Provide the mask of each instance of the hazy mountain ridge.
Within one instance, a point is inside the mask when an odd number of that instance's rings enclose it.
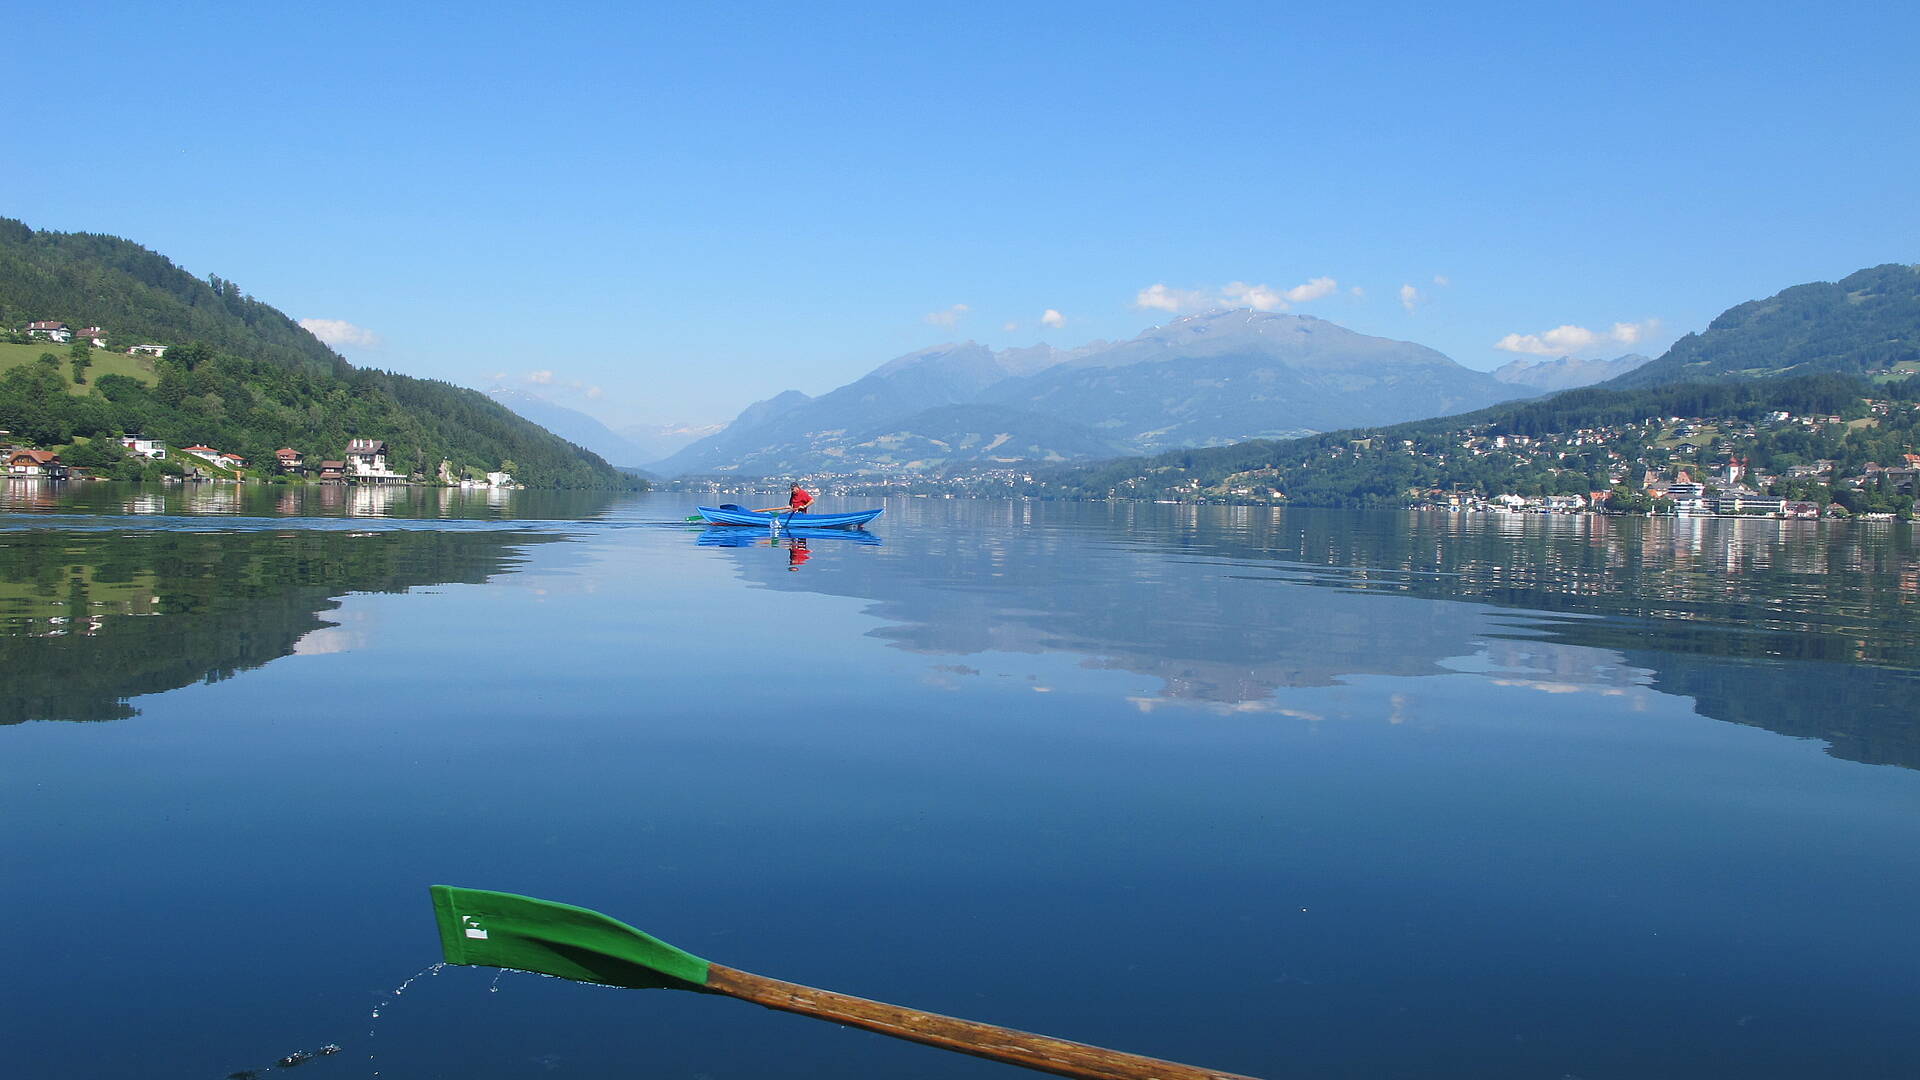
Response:
[[[1183,446],[1217,445],[1248,438],[1293,436],[1336,427],[1391,422],[1481,406],[1526,393],[1420,345],[1364,335],[1313,317],[1239,310],[1183,317],[1120,343],[1095,342],[1072,350],[1043,345],[995,352],[974,342],[935,346],[888,361],[863,378],[815,399],[794,390],[749,407],[726,429],[651,467],[661,472],[751,475],[812,470],[889,471],[967,461],[1062,460]],[[920,456],[895,452],[909,445],[927,453]],[[941,424],[938,431],[915,427],[922,422]]]
[[[1518,358],[1492,371],[1492,377],[1502,382],[1543,392],[1549,392],[1591,385],[1623,375],[1651,362],[1651,358],[1641,354],[1627,354],[1610,360],[1564,356],[1551,360],[1530,360]]]

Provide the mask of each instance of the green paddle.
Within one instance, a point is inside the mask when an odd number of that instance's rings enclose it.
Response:
[[[586,982],[637,989],[676,989],[725,995],[777,1009],[1054,1074],[1088,1080],[1251,1080],[1244,1076],[1175,1063],[853,997],[731,969],[691,955],[612,918],[584,908],[512,894],[435,885],[430,890],[445,960],[450,964],[511,968]]]

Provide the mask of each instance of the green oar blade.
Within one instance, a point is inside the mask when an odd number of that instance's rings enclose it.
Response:
[[[507,893],[435,885],[430,888],[445,960],[452,964],[509,968],[586,982],[630,988],[704,989],[708,979],[709,963],[603,914],[575,906]]]

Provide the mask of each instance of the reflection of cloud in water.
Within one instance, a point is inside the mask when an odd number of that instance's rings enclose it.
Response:
[[[296,655],[325,655],[341,653],[367,648],[372,643],[369,628],[364,624],[368,621],[365,612],[357,612],[344,618],[342,623],[323,626],[304,635],[293,644],[292,652]],[[347,621],[358,625],[347,626]]]
[[[1483,516],[1285,511],[1248,514],[1221,509],[1108,504],[975,504],[926,501],[899,502],[888,509],[895,526],[912,530],[853,558],[819,561],[798,581],[767,561],[738,559],[738,573],[766,588],[862,598],[884,625],[870,632],[903,650],[944,657],[1007,653],[1078,655],[1083,667],[1156,677],[1161,687],[1141,699],[1240,712],[1266,709],[1292,689],[1334,686],[1364,676],[1472,675],[1541,694],[1591,694],[1640,711],[1659,693],[1690,698],[1702,715],[1826,740],[1840,757],[1920,768],[1920,711],[1911,709],[1920,657],[1920,609],[1904,601],[1916,576],[1912,537],[1824,527],[1589,519],[1488,521]],[[1410,706],[1401,697],[1386,719],[1406,723]]]

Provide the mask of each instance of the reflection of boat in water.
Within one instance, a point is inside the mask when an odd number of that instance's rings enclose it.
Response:
[[[880,545],[883,541],[880,537],[863,529],[802,527],[780,527],[771,537],[801,541],[824,540],[842,540],[864,545]],[[697,542],[700,546],[748,547],[768,543],[771,534],[728,527],[709,526],[698,535]]]
[[[815,513],[797,514],[788,511],[764,512],[751,510],[730,504],[719,507],[697,506],[698,514],[714,526],[779,526],[783,527],[796,517],[807,522],[800,528],[814,529],[852,529],[861,527],[884,512],[881,508],[838,514]]]

